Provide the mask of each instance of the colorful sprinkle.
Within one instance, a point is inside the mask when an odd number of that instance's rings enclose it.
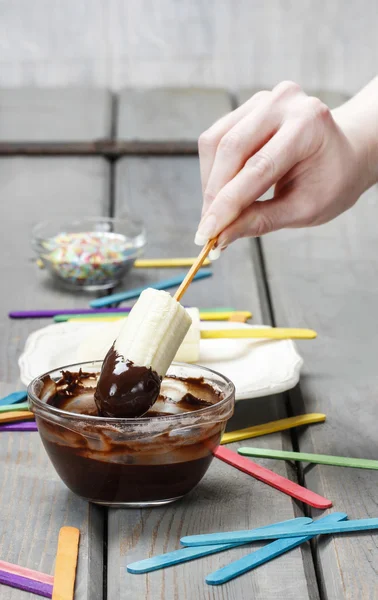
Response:
[[[69,283],[82,286],[111,284],[118,282],[132,265],[138,253],[131,243],[121,234],[102,232],[63,233],[63,232],[44,242],[46,253],[41,255],[42,262],[51,269],[55,274]]]

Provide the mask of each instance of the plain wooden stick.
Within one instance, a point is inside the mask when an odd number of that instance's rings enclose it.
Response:
[[[217,241],[217,238],[213,238],[208,241],[201,251],[195,262],[190,269],[179,287],[173,297],[179,302],[183,296],[193,279],[207,257],[209,253],[213,248]]]

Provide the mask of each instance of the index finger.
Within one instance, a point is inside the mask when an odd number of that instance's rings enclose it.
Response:
[[[261,91],[252,96],[249,100],[239,107],[226,115],[217,121],[207,130],[201,134],[198,143],[202,189],[204,194],[208,181],[214,161],[219,142],[226,133],[260,103],[271,93],[267,91]]]

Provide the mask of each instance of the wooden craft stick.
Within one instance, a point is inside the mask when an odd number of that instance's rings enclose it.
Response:
[[[308,541],[314,537],[311,533],[311,529],[321,524],[326,524],[333,523],[347,519],[346,513],[333,513],[307,525],[308,535],[304,535],[288,539],[279,539],[266,545],[263,547],[247,555],[236,561],[230,563],[224,567],[212,573],[206,577],[206,583],[213,585],[217,585],[225,583],[271,560]]]
[[[240,311],[235,311],[235,312],[231,314],[228,320],[231,322],[238,322],[245,323],[247,319],[244,312]]]
[[[204,312],[200,310],[200,319],[203,321],[227,321],[236,320],[240,322],[244,322],[249,319],[251,319],[253,315],[250,311],[209,311]],[[235,319],[232,317],[235,316]]]
[[[19,575],[42,583],[53,584],[53,576],[46,574],[30,569],[14,564],[4,561],[0,560],[0,570],[17,575]]]
[[[15,574],[0,570],[0,583],[20,590],[38,595],[43,597],[50,598],[52,597],[52,585],[48,583],[44,583],[25,577]]]
[[[284,493],[316,508],[322,509],[329,508],[333,505],[331,501],[302,486],[255,463],[250,460],[240,456],[227,448],[220,446],[214,452],[214,456],[236,468],[273,487]]]
[[[246,447],[244,448],[239,448],[238,453],[245,456],[261,457],[274,459],[299,461],[318,464],[337,466],[378,470],[378,460],[345,457],[319,454],[285,451]]]
[[[123,307],[121,308],[113,308],[91,309],[82,308],[80,309],[61,309],[26,311],[12,311],[8,313],[9,317],[14,319],[37,318],[48,318],[61,315],[66,316],[70,315],[97,314],[101,314],[105,315],[110,313],[129,312],[131,311],[131,307]]]
[[[54,577],[54,583],[52,596],[52,600],[74,600],[74,592],[79,543],[80,532],[77,528],[64,526],[60,529],[59,536]]]
[[[204,261],[216,243],[217,238],[213,238],[208,241],[201,251],[196,260],[182,282],[178,289],[174,295],[174,298],[178,301],[180,301],[193,279],[202,265]]]
[[[235,431],[224,434],[221,441],[221,444],[226,444],[242,440],[256,437],[289,429],[295,427],[316,423],[324,422],[326,419],[326,415],[319,413],[311,413],[282,419],[258,425]]]
[[[206,339],[216,339],[220,338],[229,339],[250,339],[254,338],[263,339],[274,339],[278,340],[291,339],[313,339],[317,337],[317,333],[313,330],[309,329],[289,328],[273,328],[268,327],[260,328],[251,328],[215,330],[201,330],[201,338]]]
[[[293,529],[289,531],[283,527],[277,527],[273,529],[259,532],[255,530],[249,530],[188,536],[181,538],[181,543],[185,546],[195,546],[211,544],[242,543],[273,539],[286,539],[296,537],[300,535],[306,535],[306,530],[310,525],[306,525],[296,533]],[[311,535],[325,535],[337,533],[348,533],[362,531],[376,531],[378,528],[378,518],[367,518],[354,520],[338,521],[334,523],[320,523],[321,520],[311,523]]]
[[[189,267],[195,263],[196,259],[195,257],[193,258],[168,258],[142,259],[138,259],[135,261],[133,266],[136,268],[166,268]],[[203,266],[211,265],[210,259],[204,259]]]
[[[109,314],[105,315],[99,314],[65,315],[58,315],[53,318],[54,322],[65,322],[69,321],[84,322],[111,322],[127,318],[128,313]],[[236,313],[233,311],[217,311],[200,311],[200,317],[201,321],[225,321],[230,320],[230,317],[234,314],[240,315],[240,319],[244,322],[252,317],[252,313],[248,311],[240,311]]]
[[[95,314],[104,315],[112,313],[121,313],[130,312],[131,307],[122,307],[120,308],[109,308],[89,309],[85,308],[69,309],[55,309],[45,310],[23,311],[12,311],[8,313],[8,317],[16,319],[35,318],[48,318],[61,315],[65,317],[74,315]],[[205,312],[212,311],[210,312],[221,311],[234,311],[234,308],[230,307],[216,307],[209,309],[204,308],[200,310]]]
[[[27,392],[25,391],[18,391],[10,394],[0,399],[0,406],[15,404],[22,402],[22,401],[27,399]]]
[[[12,404],[0,406],[0,413],[2,413],[18,411],[28,410],[28,403],[26,402],[22,402],[17,404]]]
[[[9,423],[34,419],[34,414],[31,412],[27,410],[23,410],[21,411],[17,411],[5,412],[1,414],[0,415],[0,423]]]
[[[100,308],[119,303],[123,301],[139,297],[142,292],[147,288],[152,288],[160,290],[163,290],[178,286],[184,281],[187,275],[179,275],[166,280],[163,280],[133,289],[95,299],[90,302],[90,308]],[[194,275],[193,279],[200,280],[212,276],[212,271],[208,269],[204,269]]]
[[[0,425],[0,432],[21,431],[25,432],[26,431],[38,431],[37,424],[33,421],[24,421],[22,422],[10,423],[2,425]]]
[[[233,548],[238,544],[217,544],[217,545],[186,547],[177,550],[136,562],[127,565],[127,571],[134,574],[145,573],[157,570],[199,558]],[[287,527],[300,528],[307,524],[311,523],[313,519],[306,517],[300,517],[259,528],[258,531],[269,529],[278,525]]]

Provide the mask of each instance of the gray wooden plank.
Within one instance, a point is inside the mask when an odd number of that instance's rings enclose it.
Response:
[[[109,90],[105,89],[85,87],[49,88],[38,88],[26,87],[17,89],[7,88],[0,88],[0,143],[5,147],[16,143],[20,150],[21,144],[64,143],[88,145],[111,135],[112,96]]]
[[[208,473],[201,484],[185,499],[169,507],[139,510],[109,509],[108,526],[108,598],[124,600],[139,598],[168,600],[187,598],[244,600],[253,597],[260,600],[269,600],[277,597],[311,599],[319,598],[310,555],[307,548],[299,549],[226,585],[215,588],[205,585],[204,576],[233,558],[243,555],[246,550],[234,550],[231,554],[215,556],[147,575],[136,576],[126,573],[126,566],[129,562],[178,548],[180,536],[192,532],[242,528],[293,517],[301,510],[286,496],[214,459]],[[128,157],[119,161],[116,172],[116,214],[120,215],[125,210],[142,217],[145,222],[148,238],[147,256],[180,256],[199,253],[192,240],[199,213],[201,200],[198,161],[195,157],[171,157],[137,158]],[[207,306],[224,304],[253,310],[256,323],[261,322],[262,308],[258,294],[255,266],[251,260],[250,242],[243,240],[232,247],[214,266],[214,275],[211,280],[193,283],[184,300],[189,304]],[[271,397],[260,400],[243,401],[237,404],[235,414],[230,425],[232,429],[285,416],[285,407],[282,397]],[[172,275],[172,271],[160,270],[134,274],[129,283],[130,287]],[[274,434],[268,438],[255,438],[252,443],[260,446],[291,447],[289,435]],[[272,468],[283,475],[295,478],[295,472],[289,464],[271,463]]]
[[[377,458],[377,386],[378,382],[376,362],[378,347],[376,332],[376,310],[378,299],[378,239],[376,227],[378,215],[378,191],[375,187],[365,194],[354,208],[331,223],[314,229],[282,231],[263,238],[263,248],[277,325],[314,327],[319,333],[315,342],[300,344],[305,361],[305,375],[301,378],[300,391],[289,394],[294,410],[318,411],[327,413],[327,422],[321,426],[298,431],[298,443],[302,451],[368,458]],[[337,536],[327,540],[320,540],[316,548],[318,574],[323,588],[323,599],[330,600],[362,598],[372,600],[378,597],[378,584],[376,568],[378,561],[378,536],[367,534],[350,536]],[[307,486],[334,500],[334,510],[344,511],[352,518],[376,517],[378,474],[372,471],[321,466],[313,466],[303,471]]]
[[[344,93],[332,90],[328,90],[319,88],[305,88],[304,90],[308,95],[317,97],[321,99],[329,108],[333,109],[342,104],[348,100],[348,95]],[[237,102],[239,105],[244,103],[252,96],[259,91],[266,89],[272,89],[262,85],[260,86],[255,86],[252,88],[242,88],[236,93]]]
[[[119,98],[117,126],[116,125],[118,147],[144,149],[148,152],[173,148],[177,151],[197,151],[197,144],[199,135],[216,120],[231,110],[230,98],[226,90],[218,89],[172,88],[157,88],[155,89],[125,89],[120,92]]]
[[[30,244],[30,231],[32,224],[41,219],[57,215],[68,217],[105,214],[109,211],[109,166],[102,158],[9,158],[0,160],[0,215],[1,229],[0,276],[3,286],[0,301],[1,310],[0,327],[0,393],[5,394],[23,387],[20,382],[17,361],[29,333],[49,323],[45,320],[9,320],[6,313],[11,309],[21,309],[87,306],[88,295],[68,292],[54,287],[46,273],[37,270]],[[75,598],[79,600],[102,600],[103,530],[104,518],[102,510],[79,499],[66,489],[51,465],[37,433],[3,433],[1,434],[2,456],[0,463],[0,558],[48,573],[53,573],[58,532],[61,525],[73,525],[79,527],[81,534],[80,551]],[[0,597],[4,600],[31,600],[36,596],[1,586]]]

